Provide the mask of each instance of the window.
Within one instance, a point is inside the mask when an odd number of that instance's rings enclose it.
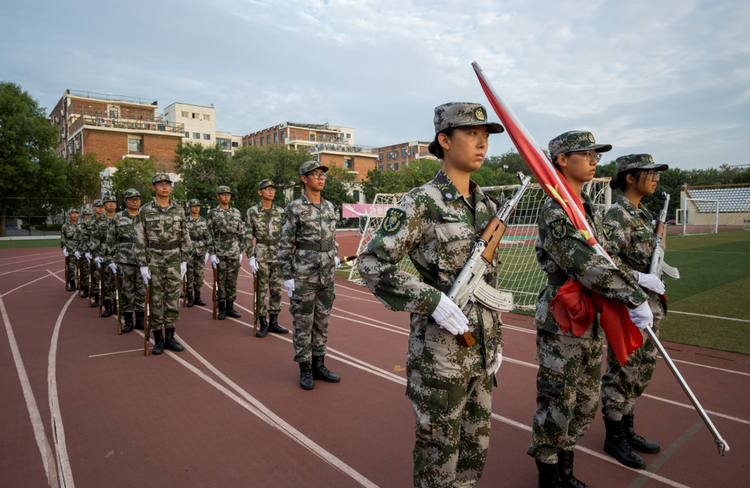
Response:
[[[351,158],[345,158],[344,161],[344,168],[347,169],[352,169],[353,167],[353,162]]]
[[[246,145],[246,143],[244,140],[243,142],[243,147],[247,146]],[[236,144],[236,143],[232,143],[234,147],[234,144]]]
[[[351,134],[349,133],[347,133],[346,136],[347,139],[350,139],[351,138]]]
[[[231,151],[231,141],[230,139],[220,138],[216,138],[216,142],[220,145],[221,149],[225,151]]]
[[[384,169],[383,165],[381,164],[379,167],[380,171],[382,172]]]
[[[379,158],[378,158],[381,162],[383,159],[383,152],[379,152]]]
[[[260,147],[263,147],[263,144],[264,140],[262,136],[260,139]]]
[[[132,152],[141,153],[143,152],[143,143],[142,139],[132,138],[128,137],[128,151],[132,153]]]
[[[181,111],[181,117],[186,118],[190,117],[189,116],[189,113],[186,111]]]
[[[280,134],[280,140],[283,142],[285,138],[285,134],[283,130]]]
[[[315,135],[314,133],[310,133],[310,137],[309,135],[310,141],[315,141],[316,139]]]
[[[231,146],[234,147],[239,147],[239,143],[237,142],[231,142]]]
[[[266,143],[269,144],[270,144],[270,134],[267,134],[266,137]]]
[[[410,155],[413,156],[414,156],[415,152],[415,148],[412,146],[410,149]]]
[[[189,132],[185,132],[184,135],[184,137],[189,139],[190,138],[190,134]]]
[[[274,132],[274,143],[277,143],[278,141],[278,132]]]
[[[193,133],[193,138],[196,139],[200,139],[200,133]]]
[[[391,151],[388,151],[387,154],[387,160],[390,160],[391,158]]]
[[[406,148],[402,148],[401,153],[402,151],[402,157],[406,157],[407,153],[407,152]]]
[[[204,114],[203,116],[203,120],[208,121],[210,121],[210,115],[208,114]]]
[[[391,170],[391,165],[389,162],[387,165],[387,169],[390,170]]]
[[[198,118],[198,114],[196,113],[192,113],[192,119],[196,119]]]
[[[399,164],[400,163],[396,162],[394,164],[394,170],[398,170],[399,168]]]
[[[210,134],[205,134],[204,132],[203,137],[203,139],[206,140],[211,140],[211,138]]]
[[[352,195],[354,199],[358,202],[360,199],[360,194],[359,190],[353,190],[353,195]]]

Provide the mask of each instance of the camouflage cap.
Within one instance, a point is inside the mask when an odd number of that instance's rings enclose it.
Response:
[[[89,204],[85,204],[82,208],[82,212],[80,212],[84,215],[91,215],[94,213],[91,205]]]
[[[616,165],[617,173],[616,177],[611,180],[609,184],[611,188],[617,188],[619,185],[620,178],[624,177],[626,172],[637,169],[663,171],[668,169],[668,165],[654,162],[652,156],[648,154],[633,154],[616,158]]]
[[[156,184],[157,182],[164,181],[172,183],[172,181],[170,177],[167,173],[156,173],[152,178],[152,185]]]
[[[114,195],[108,195],[102,199],[105,204],[108,203],[116,203],[117,201]]]
[[[99,206],[103,206],[103,202],[102,199],[95,199],[92,204],[92,206],[96,207]]]
[[[560,154],[576,151],[584,151],[593,150],[598,153],[610,151],[613,147],[608,144],[596,144],[593,134],[587,131],[568,131],[554,138],[550,141],[548,146],[551,159],[554,162]]]
[[[200,201],[197,199],[190,199],[188,203],[188,207],[199,206],[200,206]]]
[[[67,213],[67,215],[70,215],[74,213],[79,213],[77,209],[75,208],[70,208]]]
[[[127,200],[128,198],[135,197],[139,197],[141,196],[138,190],[132,188],[127,190],[126,190],[124,194],[124,199]]]
[[[307,161],[300,166],[300,175],[305,175],[310,172],[314,170],[319,168],[326,172],[330,169],[326,166],[322,165],[319,161]]]
[[[267,187],[272,187],[275,189],[277,188],[273,181],[269,179],[265,179],[260,182],[258,186],[258,191],[259,191]]]
[[[469,126],[486,125],[488,129],[489,133],[501,133],[505,131],[501,124],[488,121],[486,108],[479,103],[462,103],[454,102],[441,105],[435,108],[434,123],[436,135],[446,129],[454,127]]]
[[[229,187],[227,186],[221,185],[223,186],[218,186],[216,193],[219,194],[227,193],[231,194],[231,191]]]

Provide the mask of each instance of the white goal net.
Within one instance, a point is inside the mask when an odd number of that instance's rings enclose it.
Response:
[[[682,225],[682,235],[691,235],[717,233],[719,226],[719,201],[712,199],[690,198],[684,198],[683,208],[677,210],[676,214],[677,220],[677,225]]]
[[[515,308],[533,311],[538,295],[546,284],[546,276],[539,268],[534,247],[537,237],[537,222],[541,208],[547,200],[547,196],[538,184],[533,184],[526,192],[511,218],[505,234],[499,247],[500,269],[498,289],[513,293]],[[401,195],[378,194],[368,216],[358,248],[358,253],[364,248],[381,224],[387,209],[398,204]],[[584,186],[584,191],[602,212],[608,210],[611,204],[611,190],[608,184],[611,178],[596,178]],[[482,189],[500,202],[512,197],[519,185],[508,186],[486,187]],[[399,264],[399,268],[412,274],[417,274],[416,269],[406,256]],[[350,272],[349,282],[364,285],[355,265]]]

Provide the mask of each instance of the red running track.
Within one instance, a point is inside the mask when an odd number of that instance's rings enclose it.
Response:
[[[144,487],[171,486],[200,487],[307,487],[410,487],[414,420],[409,400],[405,396],[405,357],[409,315],[387,311],[368,291],[337,278],[337,295],[331,320],[327,365],[343,378],[340,384],[316,383],[314,391],[301,391],[289,335],[252,338],[252,279],[245,266],[240,274],[237,304],[243,318],[212,321],[209,307],[183,308],[176,332],[187,351],[143,357],[143,338],[135,332],[118,337],[116,318],[102,319],[73,293],[63,291],[61,252],[48,249],[0,250],[0,309],[5,337],[0,343],[0,487]],[[662,453],[645,456],[650,468],[643,473],[623,467],[603,452],[604,429],[600,413],[581,442],[576,458],[576,474],[591,487],[740,487],[750,485],[748,450],[750,446],[750,360],[747,356],[666,343],[680,370],[732,449],[725,457],[719,457],[712,438],[661,359],[654,380],[636,409],[638,432],[661,443]],[[494,397],[491,443],[484,475],[478,487],[536,487],[536,472],[533,460],[526,454],[535,402],[535,342],[531,317],[504,314],[504,359]],[[342,237],[341,255],[354,254],[356,236]],[[279,322],[292,327],[286,299]],[[202,295],[211,297],[207,283]]]

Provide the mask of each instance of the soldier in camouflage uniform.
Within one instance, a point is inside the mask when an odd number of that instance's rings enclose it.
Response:
[[[217,196],[220,202],[219,206],[209,211],[207,219],[208,235],[208,250],[212,264],[218,271],[218,278],[217,291],[219,304],[218,309],[218,319],[223,320],[226,316],[234,318],[242,317],[233,307],[237,292],[237,281],[242,258],[243,244],[243,224],[239,210],[230,206],[231,192],[229,186],[218,186],[217,191]]]
[[[277,260],[282,264],[282,276],[290,301],[289,310],[293,317],[293,341],[295,352],[294,360],[300,364],[300,387],[307,390],[314,389],[314,379],[321,379],[327,382],[340,382],[340,377],[330,372],[324,364],[328,334],[330,314],[335,296],[334,283],[334,269],[340,265],[337,255],[338,244],[335,239],[337,217],[333,205],[321,197],[320,193],[325,184],[328,168],[315,161],[307,161],[300,166],[300,176],[305,189],[301,197],[288,204],[284,212],[286,217],[282,228]]]
[[[179,300],[181,280],[187,271],[186,260],[190,251],[190,239],[184,209],[170,200],[169,196],[172,190],[172,180],[166,173],[158,173],[152,177],[152,189],[155,193],[154,201],[140,209],[140,220],[143,231],[138,240],[136,254],[144,283],[151,283],[151,291],[149,305],[149,328],[153,331],[154,343],[152,354],[157,355],[162,353],[164,348],[177,352],[183,351],[184,347],[174,339],[176,321],[179,319]]]
[[[64,224],[61,228],[61,247],[66,260],[66,280],[69,286],[68,291],[75,291],[77,288],[75,280],[75,272],[78,259],[77,255],[78,238],[80,230],[80,226],[78,222],[78,218],[79,214],[77,209],[72,208],[68,210],[68,215],[70,222]]]
[[[110,222],[114,218],[116,209],[116,199],[112,194],[101,199],[103,200],[105,211],[101,216],[94,219],[94,223],[89,242],[89,248],[92,255],[102,274],[102,297],[98,298],[103,301],[104,299],[102,317],[108,317],[117,312],[115,307],[114,298],[115,287],[114,282],[114,275],[111,270],[106,264],[106,241]]]
[[[86,241],[85,250],[86,252],[85,256],[90,263],[95,260],[96,252],[96,248],[92,240],[97,228],[97,220],[105,213],[103,200],[97,199],[92,202],[94,215],[84,227],[85,232],[84,237]],[[91,305],[92,308],[99,308],[99,282],[100,264],[95,262],[91,264],[92,268],[91,277],[91,294],[94,299]],[[98,239],[96,243],[98,247]]]
[[[608,211],[603,222],[606,239],[602,244],[612,256],[618,256],[622,262],[620,269],[628,273],[634,281],[641,283],[648,295],[648,303],[654,316],[653,331],[658,337],[658,326],[666,311],[658,296],[665,292],[660,277],[648,275],[655,242],[652,214],[640,203],[641,197],[655,193],[660,171],[668,169],[668,165],[655,163],[649,154],[637,154],[616,158],[617,176],[610,181],[610,186],[621,190],[616,203]],[[607,349],[606,372],[602,378],[602,411],[607,431],[604,449],[625,465],[637,469],[644,469],[647,463],[635,451],[652,454],[660,451],[659,444],[637,435],[634,430],[634,411],[636,399],[643,393],[650,381],[656,364],[657,348],[644,332],[643,346],[629,356],[625,366],[619,363],[611,347]]]
[[[204,268],[209,256],[207,251],[208,233],[207,220],[200,216],[200,203],[198,199],[193,199],[188,202],[188,206],[191,214],[187,222],[188,229],[191,240],[191,250],[188,260],[186,284],[187,294],[187,307],[191,307],[195,305],[205,306],[207,304],[201,298],[201,289],[204,279]]]
[[[282,286],[281,267],[278,261],[278,251],[281,229],[285,217],[283,209],[273,204],[276,188],[272,180],[264,180],[259,183],[258,192],[261,197],[261,202],[247,210],[245,229],[245,250],[249,260],[249,265],[253,273],[258,279],[258,292],[263,297],[258,306],[258,311],[260,326],[256,336],[263,338],[268,332],[286,334],[289,330],[278,325],[278,315],[281,310],[281,302]],[[266,290],[269,290],[269,305],[267,310],[265,300]],[[268,312],[269,321],[265,318]],[[253,239],[255,239],[255,245],[253,249]]]
[[[90,289],[89,276],[89,271],[91,266],[91,259],[88,250],[90,228],[92,221],[93,210],[90,204],[85,204],[82,208],[82,216],[78,238],[77,250],[80,256],[87,258],[81,260],[80,273],[80,288],[82,292],[81,298],[88,298]]]
[[[129,333],[134,327],[142,330],[144,325],[145,295],[145,285],[140,275],[139,262],[136,251],[138,241],[143,239],[143,230],[139,217],[139,209],[141,201],[140,193],[134,189],[128,189],[124,195],[126,209],[116,214],[110,222],[106,243],[106,263],[113,273],[118,275],[119,283],[119,305],[124,321],[122,333]],[[134,311],[136,318],[135,325],[133,318]]]
[[[539,484],[542,488],[559,486],[581,488],[587,486],[573,476],[574,448],[579,439],[584,435],[595,415],[598,406],[603,340],[604,335],[597,318],[580,337],[566,332],[555,319],[551,303],[566,280],[572,278],[591,291],[623,303],[630,309],[631,317],[639,323],[649,318],[641,316],[647,296],[627,272],[618,269],[597,253],[575,226],[559,203],[551,198],[544,204],[539,218],[536,252],[540,268],[547,274],[548,283],[536,302],[537,352],[538,371],[537,380],[537,408],[533,418],[532,441],[528,454],[535,458],[539,474]],[[598,242],[604,242],[601,218],[594,206],[581,191],[583,184],[593,178],[600,153],[611,150],[611,145],[596,144],[592,133],[584,131],[571,131],[554,138],[549,144],[549,152],[556,167],[582,201],[586,216]]]
[[[470,179],[470,174],[480,168],[487,151],[489,134],[505,131],[500,124],[488,122],[485,107],[474,103],[448,103],[435,108],[435,138],[428,149],[444,163],[432,181],[407,193],[397,208],[389,209],[381,226],[358,258],[358,269],[366,285],[387,308],[411,313],[411,329],[406,360],[407,386],[406,394],[411,401],[416,420],[413,456],[413,482],[415,487],[472,487],[481,477],[488,452],[491,418],[492,390],[496,383],[494,375],[500,365],[502,348],[501,313],[471,299],[463,311],[446,296],[467,261],[477,238],[497,211],[497,204]],[[495,253],[484,277],[488,284],[497,286],[498,259]],[[420,274],[415,277],[398,269],[398,263],[407,255]],[[476,341],[472,347],[463,346],[457,337],[469,330]]]

